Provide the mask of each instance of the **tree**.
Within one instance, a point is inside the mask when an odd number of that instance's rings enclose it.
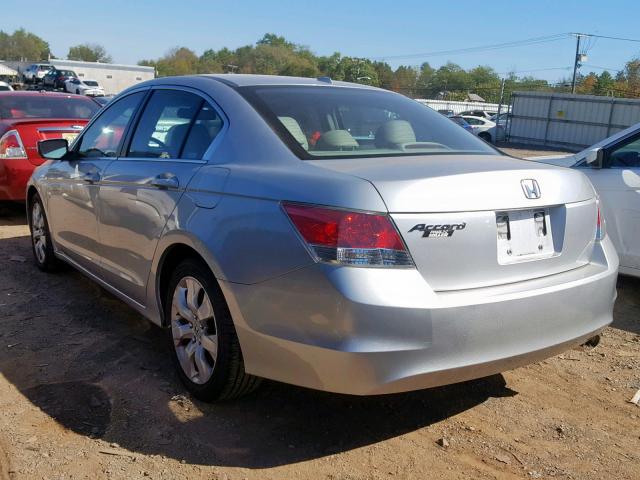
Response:
[[[433,87],[433,79],[435,71],[428,62],[424,62],[421,66],[416,83],[416,94],[420,97],[430,97],[434,95]]]
[[[414,96],[416,92],[416,88],[418,77],[418,73],[416,69],[412,67],[400,66],[395,71],[392,86],[392,90],[408,96]]]
[[[108,54],[103,46],[96,44],[86,43],[70,47],[67,56],[68,60],[75,60],[91,62],[110,63],[112,62],[112,57]]]
[[[581,77],[579,84],[577,85],[576,92],[582,94],[593,94],[598,80],[598,75],[591,71],[588,75]]]
[[[0,59],[18,61],[38,61],[47,60],[50,54],[49,44],[40,37],[21,28],[10,34],[0,30]]]
[[[158,75],[161,76],[184,75],[192,74],[197,72],[199,58],[193,51],[185,47],[175,47],[159,60],[157,64]]]
[[[608,95],[614,88],[615,82],[612,76],[609,72],[605,70],[597,78],[592,92],[596,95]]]
[[[204,52],[199,58],[197,71],[200,73],[219,73],[224,72],[223,66],[215,51],[211,49]]]
[[[377,61],[372,63],[375,70],[378,78],[378,82],[377,86],[381,88],[392,90],[394,77],[394,73],[392,69],[388,63],[384,62]]]

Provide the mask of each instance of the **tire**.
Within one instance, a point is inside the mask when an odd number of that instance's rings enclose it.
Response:
[[[173,360],[181,380],[189,392],[198,399],[209,402],[229,400],[243,396],[255,390],[261,382],[260,378],[245,373],[241,349],[229,310],[223,295],[213,275],[203,263],[195,259],[186,259],[176,267],[172,274],[166,294],[164,312],[168,339],[171,346]]]
[[[61,263],[56,257],[54,252],[48,223],[42,201],[37,192],[32,198],[28,205],[28,217],[31,236],[32,251],[34,256],[35,263],[40,270],[47,272],[52,272],[60,269]]]
[[[489,143],[492,143],[491,135],[483,132],[483,133],[478,134],[478,137]]]
[[[80,95],[80,92],[78,88],[76,91],[77,96],[78,95]]]

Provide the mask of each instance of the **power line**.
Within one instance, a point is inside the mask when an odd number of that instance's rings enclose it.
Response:
[[[595,34],[573,33],[572,31],[571,35],[580,35],[586,37],[600,38],[605,39],[621,41],[625,41],[629,42],[640,43],[640,39],[634,39],[619,37],[607,36]]]
[[[572,68],[570,67],[550,67],[546,68],[542,68],[526,70],[520,70],[516,71],[514,70],[503,72],[497,72],[498,75],[505,75],[512,74],[525,73],[540,72],[544,71],[565,70],[569,70]]]
[[[625,70],[623,70],[606,67],[599,66],[590,64],[587,66],[590,68],[594,68],[607,71],[620,72]]]
[[[457,49],[437,51],[421,53],[407,54],[378,57],[372,57],[373,59],[386,60],[395,59],[418,58],[447,55],[471,53],[476,53],[484,51],[489,51],[507,48],[511,48],[523,46],[535,45],[543,43],[553,42],[567,38],[567,33],[530,38],[521,40],[481,46]]]

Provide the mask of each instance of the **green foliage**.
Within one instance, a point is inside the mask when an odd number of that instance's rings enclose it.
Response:
[[[394,70],[385,61],[374,61],[364,58],[345,56],[338,52],[328,56],[316,56],[308,47],[294,43],[274,33],[266,33],[255,44],[242,46],[233,50],[226,48],[205,50],[200,56],[186,47],[175,47],[160,58],[139,60],[138,65],[153,66],[159,76],[182,75],[200,73],[247,73],[309,77],[328,76],[333,79],[371,85],[391,90],[416,98],[438,98],[463,101],[469,93],[476,93],[489,102],[496,103],[500,100],[501,78],[490,66],[480,66],[467,70],[450,61],[436,69],[426,62],[418,67],[401,65]],[[640,58],[635,58],[626,63],[624,69],[617,72],[615,78],[607,71],[597,74],[592,72],[578,77],[577,91],[584,94],[640,97]],[[23,28],[10,34],[0,30],[0,59],[36,61],[52,58],[48,43]],[[565,92],[570,91],[569,79],[551,86],[547,81],[528,76],[519,77],[513,72],[505,77],[503,102],[508,103],[512,92],[520,90],[553,91]],[[69,48],[68,59],[111,63],[111,58],[102,46],[86,43]]]
[[[21,28],[10,34],[0,30],[0,59],[4,60],[23,61],[38,61],[47,60],[50,53],[49,44],[40,37]]]
[[[108,54],[103,46],[96,44],[85,43],[83,44],[70,47],[67,57],[70,60],[75,60],[91,62],[111,63],[112,57]]]

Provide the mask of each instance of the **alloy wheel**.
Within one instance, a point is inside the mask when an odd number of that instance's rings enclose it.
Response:
[[[216,364],[218,352],[218,340],[216,324],[212,303],[204,287],[195,277],[185,276],[179,282],[174,291],[171,309],[171,327],[174,346],[179,363],[186,376],[193,382],[197,384],[204,384],[211,378]]]
[[[32,239],[34,247],[34,251],[37,259],[40,264],[44,264],[46,261],[46,255],[47,241],[44,217],[41,205],[39,202],[34,202],[32,209],[31,221],[32,225]]]

